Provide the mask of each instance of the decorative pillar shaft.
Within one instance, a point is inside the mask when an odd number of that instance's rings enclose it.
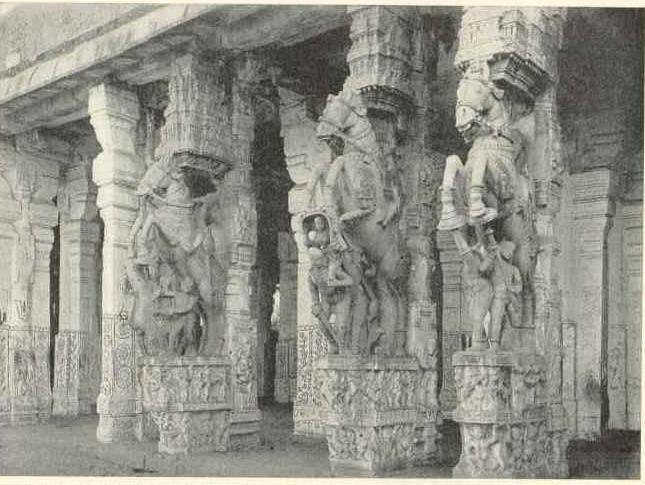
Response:
[[[576,398],[576,420],[577,436],[592,440],[600,437],[602,408],[603,368],[602,358],[607,322],[603,306],[607,304],[604,289],[607,284],[606,275],[607,269],[607,235],[612,224],[615,207],[612,198],[612,169],[606,168],[570,175],[573,188],[573,233],[575,237],[575,257],[576,279],[573,283],[577,304],[576,327]]]
[[[298,303],[297,292],[298,250],[295,241],[289,233],[281,231],[278,235],[278,248],[280,263],[280,277],[279,308],[277,325],[278,339],[276,347],[275,384],[275,400],[282,403],[293,402],[296,392],[297,360],[297,315]]]
[[[56,338],[54,394],[53,414],[62,415],[91,414],[95,409],[100,383],[100,297],[100,249],[98,245],[100,238],[100,230],[96,205],[96,188],[91,181],[91,166],[82,161],[68,168],[64,187],[59,192],[58,204],[61,215],[60,237],[59,326]]]
[[[142,427],[141,404],[137,397],[135,335],[127,320],[119,317],[124,307],[123,292],[120,284],[126,271],[130,232],[137,215],[138,205],[135,189],[143,172],[143,166],[136,153],[136,127],[139,116],[139,104],[136,93],[113,85],[103,84],[97,86],[90,91],[88,111],[91,123],[103,151],[93,161],[93,181],[98,186],[97,205],[104,224],[101,321],[102,345],[102,382],[97,404],[99,419],[97,438],[102,442],[135,440],[140,436]]]
[[[292,227],[298,253],[297,276],[297,375],[296,382],[297,388],[294,400],[294,432],[299,435],[324,436],[322,402],[320,394],[320,387],[316,381],[317,361],[327,353],[327,344],[311,311],[311,296],[308,283],[310,262],[306,247],[304,243],[300,219],[309,203],[306,189],[310,174],[319,165],[329,164],[331,157],[329,148],[315,138],[316,123],[309,115],[305,97],[284,88],[279,88],[280,102],[281,132],[284,142],[285,158],[290,177],[295,185],[289,192],[289,211],[292,215]]]
[[[224,177],[220,191],[221,213],[228,236],[228,270],[224,298],[224,307],[228,348],[232,361],[232,407],[230,438],[232,447],[253,446],[259,442],[261,415],[257,401],[257,321],[254,286],[257,239],[257,219],[251,175],[251,150],[254,136],[255,118],[250,85],[254,80],[258,67],[252,57],[237,59],[233,80],[231,108],[232,145],[231,152],[233,167]]]
[[[560,247],[556,232],[559,221],[562,164],[555,92],[558,81],[558,51],[561,45],[565,10],[554,8],[467,7],[463,15],[455,64],[464,74],[457,93],[456,126],[473,145],[464,166],[457,156],[447,158],[442,191],[443,210],[439,228],[452,232],[462,255],[463,267],[464,301],[460,303],[472,326],[472,351],[454,353],[452,360],[457,376],[457,410],[455,416],[462,433],[462,458],[454,472],[456,476],[484,477],[566,476],[566,418],[562,400],[562,360],[563,324],[561,320],[561,294],[558,280]],[[504,379],[490,371],[491,366],[506,374],[529,374],[539,377],[540,399],[529,414],[523,414],[514,397],[503,403],[494,400]],[[505,192],[493,187],[485,176],[496,178],[502,164],[515,172],[514,181]],[[492,399],[483,419],[472,410],[465,412],[465,401],[480,387],[481,400]],[[510,446],[534,455],[534,461],[524,462],[518,454],[506,452]],[[468,173],[469,186],[463,194],[454,180]],[[494,209],[482,197],[482,190],[500,202]],[[481,243],[482,256],[471,250],[477,242]],[[521,387],[531,386],[531,376],[525,376]],[[464,205],[455,202],[455,192],[460,192]],[[489,254],[496,255],[490,265],[485,261]],[[511,419],[501,417],[507,410]]]
[[[3,323],[0,327],[0,424],[32,424],[49,418],[51,408],[50,367],[50,254],[54,238],[52,230],[57,221],[57,212],[51,201],[58,187],[58,164],[37,132],[17,136],[16,145],[18,149],[0,147],[5,164],[0,169],[0,204],[2,208],[0,219],[0,254],[5,258],[2,262],[6,270],[0,288],[0,313]]]

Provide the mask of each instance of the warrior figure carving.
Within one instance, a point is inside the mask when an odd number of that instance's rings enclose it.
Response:
[[[322,210],[332,222],[338,225],[339,241],[343,241],[351,256],[342,256],[342,269],[352,277],[354,289],[360,281],[373,283],[373,289],[367,284],[360,285],[364,290],[369,301],[366,308],[365,319],[372,320],[370,336],[365,341],[371,341],[377,333],[384,332],[378,343],[378,351],[390,355],[401,355],[405,353],[405,337],[406,305],[403,287],[405,280],[407,262],[395,219],[398,214],[399,202],[397,198],[398,190],[389,190],[395,196],[388,198],[385,184],[387,163],[378,146],[375,134],[367,115],[367,110],[360,96],[346,84],[342,92],[336,96],[330,95],[319,122],[317,133],[318,138],[328,143],[335,157],[328,167],[317,167],[308,186],[312,200],[317,186],[322,185]]]
[[[442,215],[437,229],[452,232],[464,260],[464,276],[469,313],[473,326],[473,347],[486,346],[486,341],[492,349],[499,345],[504,324],[508,322],[514,327],[533,327],[533,311],[532,273],[534,265],[533,234],[531,207],[531,194],[527,171],[523,138],[520,132],[512,127],[513,102],[505,99],[505,92],[486,80],[466,76],[461,80],[457,93],[456,126],[468,143],[472,143],[465,166],[456,155],[447,157],[442,186]]]
[[[218,266],[213,254],[214,245],[209,228],[217,201],[214,190],[216,181],[211,177],[208,181],[214,189],[200,197],[193,197],[186,178],[187,166],[180,165],[174,157],[162,157],[152,164],[142,179],[137,190],[140,200],[139,214],[130,234],[130,255],[127,271],[128,280],[136,295],[131,323],[155,342],[155,347],[172,355],[191,355],[199,351],[211,355],[220,354],[223,350],[224,322],[220,302],[216,301],[214,287],[218,274]],[[147,319],[155,321],[159,329],[154,330]],[[205,173],[199,176],[209,178]]]

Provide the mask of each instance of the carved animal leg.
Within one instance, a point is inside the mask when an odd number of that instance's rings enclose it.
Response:
[[[437,227],[440,230],[454,230],[465,225],[466,221],[464,215],[459,213],[455,205],[455,193],[456,187],[455,180],[458,175],[462,172],[464,168],[462,163],[458,156],[454,155],[446,158],[446,165],[444,171],[441,193],[442,211],[440,220]]]
[[[385,332],[385,347],[387,355],[393,355],[396,351],[396,331],[398,312],[397,302],[392,292],[389,281],[382,275],[377,275],[377,292],[379,297],[381,310],[380,323]]]
[[[507,299],[502,296],[496,295],[493,299],[490,311],[490,324],[488,338],[492,348],[498,348],[501,341],[501,337],[503,329],[504,318],[506,313]]]
[[[215,305],[208,305],[205,310],[206,316],[206,323],[204,329],[204,333],[202,336],[202,342],[201,349],[205,355],[223,355],[226,351],[225,347],[226,339],[226,323],[223,312],[219,311],[218,310]]]
[[[515,243],[516,249],[513,255],[513,263],[519,270],[522,277],[522,284],[523,288],[522,295],[523,302],[522,307],[522,326],[532,326],[533,322],[533,287],[532,283],[533,261],[530,232],[526,221],[518,214],[513,214],[504,220],[502,227],[502,233],[506,239],[510,240]]]
[[[339,342],[333,330],[329,321],[329,314],[328,310],[324,309],[317,317],[319,323],[319,327],[328,342],[328,352],[331,354],[337,354],[339,349]]]
[[[483,333],[483,327],[486,316],[490,309],[492,297],[492,288],[489,281],[479,276],[477,276],[472,288],[472,299],[470,303],[470,315],[472,326],[472,348],[483,348],[485,340]]]

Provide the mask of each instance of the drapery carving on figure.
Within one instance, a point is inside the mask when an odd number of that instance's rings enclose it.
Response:
[[[135,302],[131,311],[131,324],[142,334],[146,343],[144,351],[149,354],[159,351],[169,355],[221,354],[224,349],[224,324],[221,303],[216,297],[216,288],[222,275],[214,254],[214,244],[210,230],[217,210],[216,181],[213,175],[203,171],[199,176],[207,180],[211,190],[201,197],[194,197],[187,181],[187,171],[192,168],[174,157],[166,156],[151,165],[140,182],[137,192],[140,202],[139,212],[130,234],[130,250],[127,277],[135,295]]]
[[[466,76],[461,80],[457,93],[456,126],[468,143],[472,143],[465,166],[456,155],[447,157],[442,186],[442,211],[438,229],[452,232],[464,261],[464,278],[467,307],[473,326],[473,347],[486,347],[486,341],[493,348],[499,345],[505,323],[509,322],[514,327],[533,327],[533,302],[532,275],[535,257],[532,212],[532,195],[527,171],[525,145],[521,133],[514,128],[513,101],[505,99],[505,92],[486,80]]]
[[[347,84],[338,96],[329,96],[317,129],[317,137],[330,145],[335,158],[328,166],[320,165],[314,168],[308,188],[312,201],[317,187],[321,184],[322,206],[318,211],[317,219],[314,210],[304,220],[304,231],[312,260],[311,281],[314,288],[314,309],[333,351],[360,353],[382,353],[390,355],[401,355],[405,353],[405,314],[406,308],[403,287],[407,264],[396,221],[399,211],[398,188],[386,186],[386,182],[395,180],[386,173],[391,167],[382,155],[364,105],[359,95]],[[334,326],[327,322],[328,314],[336,317]],[[351,338],[343,336],[347,327],[352,327]],[[321,234],[329,230],[329,242],[325,243],[328,237]],[[352,318],[341,316],[351,311]]]

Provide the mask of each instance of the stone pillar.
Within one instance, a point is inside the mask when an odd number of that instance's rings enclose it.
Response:
[[[126,270],[131,228],[137,216],[138,200],[134,192],[145,167],[136,152],[136,127],[140,112],[137,95],[132,91],[114,85],[100,84],[90,91],[88,110],[91,122],[102,151],[93,161],[93,180],[98,188],[97,205],[104,224],[102,286],[102,310],[101,323],[102,345],[102,380],[97,405],[99,420],[97,435],[98,441],[105,442],[135,440],[141,435],[142,427],[141,404],[137,397],[136,382],[136,358],[135,335],[126,318],[120,318],[120,313],[125,305],[120,284]]]
[[[503,478],[542,477],[548,474],[547,439],[546,425],[547,411],[545,383],[545,364],[542,356],[505,352],[473,351],[457,352],[453,358],[458,392],[457,405],[454,416],[459,423],[462,436],[462,450],[459,462],[453,471],[453,478],[487,478],[493,476]]]
[[[437,58],[437,43],[418,7],[370,6],[366,7],[348,7],[352,18],[350,33],[352,45],[347,57],[350,73],[348,81],[362,95],[380,147],[386,157],[391,157],[391,166],[384,167],[385,177],[395,181],[387,189],[392,197],[397,197],[396,191],[401,190],[404,200],[400,208],[399,226],[406,243],[410,266],[407,294],[407,324],[395,332],[399,336],[405,336],[407,352],[416,359],[421,366],[417,392],[417,419],[415,461],[424,462],[435,457],[436,424],[440,422],[438,400],[439,339],[436,309],[436,296],[433,292],[436,247],[434,237],[435,218],[434,211],[434,194],[441,178],[443,157],[429,148],[431,100],[430,84],[434,77]]]
[[[52,154],[53,150],[37,131],[16,136],[16,149],[0,146],[4,163],[0,171],[0,202],[3,208],[0,223],[5,272],[0,293],[1,314],[3,323],[0,328],[0,424],[32,424],[48,419],[51,412],[50,364],[50,254],[54,238],[52,229],[57,223],[57,212],[52,200],[58,186],[58,161]]]
[[[296,344],[297,332],[297,316],[298,302],[297,291],[298,249],[292,236],[286,232],[279,232],[278,237],[278,250],[280,262],[280,285],[278,321],[275,329],[278,333],[278,339],[276,347],[275,384],[275,400],[282,403],[293,402],[296,394],[297,358],[297,348]]]
[[[457,247],[451,235],[443,233],[437,233],[437,243],[439,251],[442,276],[442,337],[441,341],[442,375],[442,382],[440,394],[440,402],[442,415],[447,419],[451,419],[457,403],[454,373],[452,366],[452,358],[454,353],[462,350],[471,333],[468,323],[463,321],[462,316],[462,261]]]
[[[222,212],[228,223],[230,242],[228,275],[224,298],[228,347],[232,362],[232,391],[233,405],[230,435],[231,447],[252,446],[259,442],[261,415],[257,402],[257,320],[255,300],[256,296],[253,292],[254,285],[257,238],[257,220],[251,176],[251,151],[254,135],[255,119],[252,98],[252,83],[259,67],[252,57],[242,57],[236,60],[232,91],[232,148],[233,168],[225,175],[221,190]]]
[[[522,314],[510,328],[508,322],[504,331],[512,337],[504,344],[513,346],[512,363],[505,364],[513,374],[523,367],[523,360],[530,357],[536,373],[545,375],[545,405],[534,417],[534,425],[525,420],[521,426],[529,426],[529,441],[548,442],[549,453],[542,465],[536,468],[512,465],[512,476],[562,476],[566,474],[565,448],[568,440],[566,417],[562,401],[562,361],[563,323],[561,317],[560,271],[558,229],[563,223],[559,217],[563,167],[560,149],[560,133],[555,96],[558,79],[558,51],[561,45],[565,10],[555,8],[537,8],[515,9],[503,7],[468,7],[463,16],[455,65],[465,73],[464,89],[469,89],[468,84],[478,83],[486,89],[503,91],[507,105],[516,107],[507,113],[504,124],[492,114],[493,108],[484,113],[491,123],[500,122],[501,129],[516,130],[515,149],[519,146],[525,150],[526,167],[515,166],[528,186],[515,192],[516,201],[527,206],[522,216],[530,242],[520,240],[505,230],[495,236],[502,239],[514,238],[514,249],[520,244],[531,255],[523,265],[519,256],[510,264],[525,267],[522,279]],[[480,447],[482,439],[487,440],[487,452],[493,452],[500,438],[495,433],[471,432],[472,416],[458,415],[465,451]],[[491,466],[475,459],[470,466],[458,466],[454,474],[465,476],[507,476],[507,465]],[[478,133],[469,156],[487,155],[501,149],[504,142],[485,132]],[[476,376],[487,373],[487,356],[469,361],[470,370],[464,372]],[[491,284],[496,297],[495,282],[479,270],[469,276],[472,285]],[[468,385],[468,379],[457,383],[458,410],[469,391],[459,388]],[[529,419],[516,412],[514,401],[509,401],[511,414],[519,419]],[[478,307],[471,287],[469,291],[472,310]],[[453,364],[459,364],[466,354],[453,354]],[[467,197],[476,205],[476,187]],[[521,202],[519,193],[529,191],[527,202]],[[488,339],[500,338],[487,328]],[[492,340],[490,353],[494,357],[496,340]],[[465,119],[467,115],[462,107],[458,115]],[[477,109],[476,101],[471,98],[472,108]],[[449,226],[446,212],[445,226]]]
[[[301,435],[324,436],[320,387],[316,381],[317,360],[327,353],[327,345],[315,319],[311,313],[311,295],[308,287],[309,269],[309,258],[304,244],[300,217],[308,206],[308,197],[305,189],[311,172],[317,164],[328,163],[331,159],[330,149],[315,138],[316,122],[310,116],[305,97],[284,88],[279,88],[280,98],[281,134],[284,141],[285,158],[290,177],[295,184],[289,193],[289,211],[292,215],[292,227],[298,250],[297,283],[297,389],[294,401],[294,433]]]
[[[626,429],[637,431],[641,429],[641,405],[642,339],[641,335],[642,321],[642,246],[643,224],[642,196],[640,200],[630,203],[625,201],[622,208],[622,213],[624,233],[623,251],[624,285],[623,295],[625,303],[625,359],[626,367],[625,371],[626,403]],[[642,194],[642,179],[641,177],[640,193]],[[642,152],[638,158],[642,161]],[[612,359],[611,352],[607,359]]]
[[[577,436],[587,439],[595,439],[600,437],[602,425],[604,378],[602,357],[606,343],[607,322],[604,307],[607,303],[605,294],[607,265],[607,235],[612,224],[615,206],[612,196],[612,170],[606,168],[571,175],[573,190],[573,227],[576,276],[573,285],[575,292],[573,296],[578,303],[575,307],[576,335],[576,366]]]
[[[417,420],[415,391],[420,377],[419,368],[415,358],[409,357],[394,358],[390,357],[372,356],[368,359],[362,359],[355,356],[327,355],[320,360],[318,370],[323,387],[322,394],[325,401],[327,438],[332,474],[339,476],[375,476],[387,471],[408,466],[415,459],[415,429]]]
[[[96,203],[96,187],[91,180],[91,157],[79,154],[66,169],[65,177],[58,195],[58,204],[60,215],[60,233],[59,328],[56,337],[54,394],[53,413],[59,415],[89,414],[95,411],[96,401],[99,392],[101,347],[100,318],[100,231]]]

